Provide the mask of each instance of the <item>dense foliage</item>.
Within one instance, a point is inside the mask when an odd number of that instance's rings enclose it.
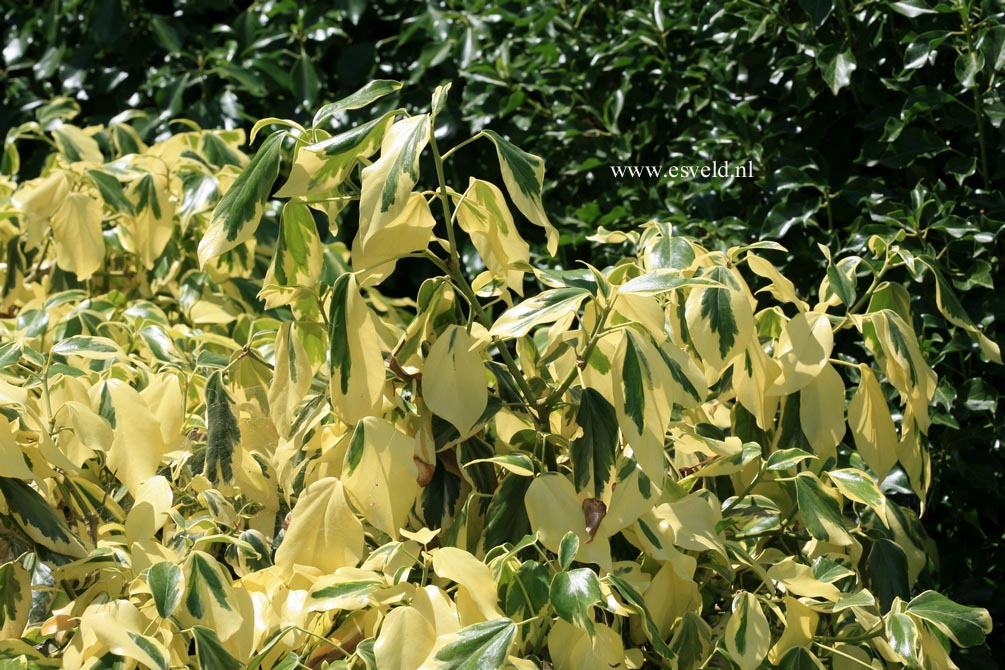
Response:
[[[124,658],[148,668],[468,668],[476,657],[480,668],[740,667],[951,667],[950,649],[981,645],[992,626],[988,613],[922,588],[930,544],[919,520],[932,482],[926,435],[938,378],[923,356],[906,287],[880,279],[892,268],[915,262],[939,273],[938,259],[908,255],[891,240],[871,236],[868,256],[832,260],[821,286],[803,293],[770,260],[786,251],[774,241],[711,251],[662,223],[597,239],[635,249],[612,266],[565,270],[534,269],[513,209],[542,230],[550,254],[560,241],[542,203],[544,163],[488,129],[442,153],[434,132],[450,88],[438,87],[426,114],[380,107],[399,84],[381,79],[318,111],[311,125],[266,118],[250,131],[279,125],[249,160],[242,132],[193,130],[145,147],[128,124],[85,130],[66,123],[46,138],[56,147],[40,177],[8,184],[4,226],[7,250],[2,392],[3,631],[0,655],[43,667],[115,668]],[[504,188],[475,177],[462,189],[446,181],[444,165],[473,141],[491,147]],[[390,300],[378,291],[404,258],[420,258],[435,269],[412,298]],[[939,309],[993,358],[1001,354],[961,313],[949,286],[940,285]],[[273,245],[256,237],[273,195],[282,201]],[[317,221],[334,228],[352,219],[352,243],[322,242]],[[330,122],[353,108],[367,110],[371,120],[329,132]],[[434,179],[421,169],[423,153],[432,158]]]
[[[560,232],[557,258],[542,253],[544,233],[525,230],[534,266],[573,268],[578,258],[603,268],[637,252],[630,242],[599,245],[586,239],[599,229],[634,231],[653,217],[718,251],[764,239],[780,241],[788,250],[771,258],[807,299],[806,286],[819,285],[831,268],[816,246],[827,246],[836,264],[855,265],[861,294],[876,276],[909,289],[911,322],[926,360],[939,372],[928,434],[933,478],[922,522],[934,539],[920,581],[962,602],[987,606],[999,620],[1005,613],[994,591],[1004,577],[1003,527],[995,500],[1002,496],[1002,367],[980,349],[975,331],[1000,344],[1004,302],[994,296],[1003,250],[1003,69],[1005,61],[1005,18],[1000,2],[975,0],[857,2],[838,0],[617,3],[516,2],[378,3],[339,2],[323,8],[285,1],[251,3],[247,8],[197,2],[132,3],[115,0],[54,0],[5,5],[2,11],[3,66],[0,70],[0,133],[6,137],[1,171],[14,185],[43,173],[61,123],[105,125],[96,137],[106,160],[183,130],[170,121],[179,115],[234,132],[220,136],[233,151],[248,151],[238,131],[265,117],[289,118],[307,126],[317,105],[380,75],[411,81],[378,103],[380,110],[421,108],[437,83],[454,80],[453,103],[438,115],[442,142],[457,142],[487,127],[547,158],[547,207]],[[754,160],[755,180],[614,179],[609,166],[708,162]],[[261,313],[253,271],[264,277],[266,259],[233,261],[248,271],[193,278],[186,299],[220,288],[230,297],[219,301],[229,313]],[[206,167],[188,170],[190,200],[176,203],[186,235],[194,212],[210,207],[244,160],[210,149]],[[125,276],[155,292],[191,271],[193,239],[169,243],[147,277],[113,263],[108,281]],[[8,228],[4,234],[6,304],[18,304],[19,277],[38,278],[58,244],[40,254]],[[450,184],[499,175],[494,151],[464,147],[443,166]],[[389,297],[413,297],[432,267],[406,259],[382,285]],[[352,243],[357,223],[348,216],[331,236],[324,216],[318,214],[319,241]],[[278,238],[277,210],[270,206],[255,237],[269,251]],[[888,263],[872,268],[853,259],[873,259],[875,237],[896,248]],[[472,278],[481,270],[474,246],[462,247],[461,263]],[[51,269],[54,290],[76,288],[76,279],[58,266]],[[868,362],[860,346],[836,343],[845,361]],[[144,242],[152,259],[163,227]],[[992,668],[990,654],[965,659]],[[125,199],[139,199],[140,187],[132,185]],[[349,110],[349,121],[372,118]]]

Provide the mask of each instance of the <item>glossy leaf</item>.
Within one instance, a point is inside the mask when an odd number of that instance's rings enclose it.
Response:
[[[592,633],[594,624],[591,613],[592,607],[602,600],[600,584],[593,570],[586,568],[557,573],[550,584],[550,601],[558,616],[571,623]]]
[[[501,618],[467,626],[457,633],[457,639],[440,648],[435,655],[436,660],[441,662],[440,667],[446,670],[499,670],[503,667],[517,630],[513,621],[507,618]]]

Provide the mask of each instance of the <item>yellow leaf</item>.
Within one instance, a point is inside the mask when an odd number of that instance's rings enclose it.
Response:
[[[166,523],[173,501],[173,491],[170,483],[164,476],[155,476],[141,484],[137,495],[131,508],[126,517],[125,526],[126,536],[130,543],[152,538]]]
[[[827,363],[816,377],[800,391],[800,424],[803,432],[815,452],[822,457],[836,455],[836,448],[844,436],[846,430],[844,413],[845,395],[845,385],[840,375],[831,364]]]
[[[788,557],[768,569],[767,574],[769,578],[784,585],[788,592],[794,595],[816,598],[822,598],[835,602],[841,598],[841,593],[838,588],[833,585],[819,580],[814,577],[810,566],[798,563],[792,557]]]
[[[840,653],[836,653],[831,657],[832,665],[832,670],[865,670],[878,667],[872,663],[872,656],[861,647],[853,644],[841,644],[834,647]],[[879,667],[883,667],[881,662]],[[889,648],[887,643],[886,647]]]
[[[274,373],[268,394],[270,415],[278,433],[283,436],[288,436],[291,426],[293,412],[301,401],[305,398],[313,380],[313,370],[300,337],[298,328],[292,322],[284,322],[280,327],[275,340],[275,358]]]
[[[937,376],[925,360],[912,327],[905,322],[901,316],[891,310],[883,310],[873,315],[872,322],[885,356],[882,360],[886,374],[890,382],[908,400],[920,432],[926,433],[930,424],[928,406],[933,397],[937,383]]]
[[[699,551],[712,550],[726,556],[725,547],[716,527],[721,518],[721,512],[712,502],[700,493],[696,492],[672,503],[665,503],[656,507],[654,513],[661,523],[667,523],[673,531],[676,545],[684,549]]]
[[[809,309],[808,304],[799,298],[794,285],[792,281],[782,275],[774,265],[765,259],[748,251],[746,258],[747,263],[752,272],[770,281],[767,287],[760,289],[757,293],[767,291],[780,302],[795,304],[801,313]]]
[[[739,403],[754,416],[759,427],[764,430],[770,430],[774,424],[774,418],[779,402],[778,396],[768,395],[768,390],[774,383],[781,371],[779,364],[764,353],[758,342],[749,343],[743,356],[733,368],[733,386]]]
[[[330,573],[342,567],[358,565],[364,553],[364,538],[362,525],[350,509],[346,501],[342,482],[332,477],[327,477],[312,484],[301,494],[291,514],[291,521],[283,541],[276,553],[275,562],[286,574],[292,574],[295,565],[311,567],[323,573]]]
[[[300,287],[313,291],[321,274],[324,262],[321,242],[311,210],[302,203],[292,201],[286,203],[283,208],[278,236],[272,261],[263,281],[263,286],[283,290],[289,290],[290,299],[283,304],[296,300],[297,292],[288,287]]]
[[[905,428],[897,445],[897,455],[899,460],[908,476],[912,488],[919,497],[921,503],[920,512],[924,513],[926,503],[927,493],[931,483],[931,470],[930,455],[921,443],[918,431]],[[910,425],[911,409],[909,404],[904,413],[905,425]]]
[[[681,574],[672,561],[668,560],[661,567],[644,593],[645,603],[662,638],[667,638],[674,623],[687,612],[697,612],[701,604],[697,583]]]
[[[931,667],[939,668],[945,670],[958,670],[958,666],[954,663],[941,642],[927,625],[918,627],[921,637],[922,647],[926,663]]]
[[[548,635],[548,648],[555,670],[608,670],[625,667],[625,652],[621,636],[604,623],[594,624],[595,632],[592,637],[588,632],[563,620],[556,620]]]
[[[57,146],[70,162],[80,162],[101,163],[105,161],[98,142],[94,138],[81,128],[68,124],[62,124],[52,132]]]
[[[417,480],[418,470],[413,458],[415,449],[415,438],[406,435],[385,419],[377,417],[366,417],[357,425],[343,467],[343,479],[345,490],[349,498],[370,524],[393,538],[397,538],[401,527],[405,525],[420,488]]]
[[[606,536],[600,534],[600,529],[591,543],[587,530],[582,504],[571,481],[556,473],[536,477],[528,489],[524,499],[531,527],[546,548],[557,555],[563,538],[567,532],[572,531],[579,537],[579,549],[575,560],[586,563],[594,563],[609,571],[613,569],[609,543]]]
[[[138,392],[121,380],[111,378],[105,384],[115,412],[115,426],[114,437],[107,456],[107,466],[134,497],[139,495],[141,484],[155,475],[160,466],[161,458],[166,452],[159,422]]]
[[[486,266],[494,275],[503,279],[508,287],[519,295],[523,295],[523,269],[530,260],[529,246],[521,237],[502,193],[496,186],[488,182],[471,178],[467,189],[457,205],[457,219],[460,226],[467,233]]]
[[[289,180],[274,194],[280,198],[298,198],[306,196],[311,199],[338,196],[338,188],[348,177],[357,164],[373,155],[380,146],[387,129],[401,110],[392,110],[380,117],[364,124],[352,128],[332,137],[328,137],[320,132],[315,144],[299,147],[290,170]]]
[[[874,474],[882,481],[897,462],[898,454],[898,441],[896,431],[890,411],[878,381],[870,366],[864,363],[859,365],[861,376],[859,386],[848,407],[848,421],[857,450]]]
[[[433,626],[438,636],[443,636],[455,633],[461,629],[461,625],[457,612],[456,605],[444,591],[435,585],[428,585],[420,589],[417,589],[413,597],[411,606],[419,610],[423,615]]]
[[[350,275],[344,275],[337,280],[333,290],[330,331],[332,375],[330,385],[333,409],[344,423],[352,425],[366,416],[380,415],[386,373],[380,340],[370,310],[360,295],[354,277]]]
[[[775,356],[781,368],[781,374],[769,392],[774,395],[788,395],[802,389],[815,379],[827,363],[833,348],[833,334],[830,322],[825,315],[813,312],[799,313],[785,324],[775,349]]]
[[[466,551],[451,547],[445,547],[431,551],[433,569],[439,577],[455,582],[460,586],[457,601],[461,625],[465,626],[502,617],[497,603],[498,599],[497,588],[490,568]]]
[[[183,426],[185,421],[185,405],[179,380],[174,374],[163,373],[150,377],[147,385],[140,394],[144,401],[158,419],[160,425],[161,435],[166,448],[177,448],[181,442]]]
[[[470,434],[485,410],[488,400],[488,382],[482,358],[474,349],[478,344],[461,326],[451,325],[434,342],[425,361],[422,388],[424,401],[431,411],[450,422],[458,431],[462,438]]]
[[[613,402],[625,443],[629,445],[642,469],[657,488],[662,488],[666,466],[664,437],[671,418],[676,389],[667,364],[649,338],[628,329],[614,357],[613,365],[615,382],[613,386]]]
[[[28,399],[28,389],[11,384],[1,379],[0,380],[0,403],[22,406],[26,406]]]
[[[85,193],[75,192],[68,195],[52,215],[51,221],[58,267],[74,274],[81,280],[89,278],[101,267],[105,253],[105,243],[101,233],[102,211],[101,201]]]
[[[48,229],[50,216],[62,205],[69,192],[70,184],[65,171],[56,171],[45,177],[25,182],[12,196],[12,204],[23,212],[24,218],[25,248],[34,249],[41,243]]]
[[[394,122],[387,130],[382,140],[380,156],[374,163],[363,169],[361,174],[360,217],[359,237],[365,241],[389,222],[394,220],[405,207],[411,191],[419,177],[419,156],[429,140],[431,121],[429,115],[423,114]]]
[[[155,638],[143,635],[149,624],[134,605],[124,600],[116,600],[106,604],[89,606],[81,617],[80,628],[83,635],[94,635],[99,643],[106,647],[113,654],[135,660],[147,668],[159,669],[168,667],[170,654],[161,642]]]
[[[30,481],[34,479],[34,475],[25,462],[22,450],[17,444],[14,434],[11,430],[9,422],[4,418],[0,418],[0,477],[15,478]]]
[[[789,649],[796,647],[808,647],[813,640],[819,617],[817,613],[792,596],[785,596],[784,600],[785,610],[785,629],[778,641],[771,649],[768,657],[771,663],[777,664]]]
[[[158,174],[149,174],[131,183],[126,192],[127,196],[134,204],[138,203],[136,215],[124,220],[120,227],[123,248],[138,255],[143,267],[150,271],[159,260],[164,250],[174,233],[175,198],[171,194],[167,178]]]
[[[409,254],[424,250],[433,236],[435,222],[426,199],[419,193],[411,193],[405,206],[396,216],[377,229],[370,230],[368,236],[363,238],[362,229],[353,242],[352,255],[352,266],[358,273],[357,280],[361,286],[372,286],[380,284],[383,280],[393,273],[397,260]]]
[[[393,668],[397,670],[416,670],[423,664],[436,642],[437,632],[421,611],[413,607],[397,607],[390,611],[381,625],[380,632],[373,646],[374,657],[379,668]]]
[[[212,555],[199,550],[192,550],[188,555],[183,566],[183,592],[181,596],[181,606],[175,614],[182,626],[187,627],[197,624],[213,628],[223,642],[235,636],[240,637],[247,634],[241,616],[241,601],[251,597],[246,590],[235,588],[227,571]]]
[[[114,434],[109,424],[85,403],[71,400],[66,402],[55,412],[58,419],[65,409],[71,430],[59,434],[59,447],[77,467],[82,467],[87,460],[96,456],[96,452],[108,452],[114,440]]]

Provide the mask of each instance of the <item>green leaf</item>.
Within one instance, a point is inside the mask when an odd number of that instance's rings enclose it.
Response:
[[[594,622],[591,615],[591,608],[603,599],[599,581],[592,569],[582,568],[566,572],[557,573],[552,580],[549,593],[551,604],[560,618],[594,635]]]
[[[255,155],[223,196],[214,210],[209,224],[198,248],[199,266],[204,267],[212,259],[244,243],[253,236],[260,222],[274,183],[279,171],[285,132],[276,132],[269,136]]]
[[[627,294],[654,295],[684,287],[705,286],[714,286],[715,282],[699,277],[684,277],[679,271],[667,270],[656,270],[630,280],[618,288],[618,293]]]
[[[934,30],[925,32],[919,35],[910,42],[905,51],[904,64],[904,69],[917,69],[929,64],[934,63],[938,47],[951,36],[950,32],[943,30]]]
[[[280,229],[271,266],[262,285],[269,285],[313,287],[321,275],[323,260],[321,243],[311,210],[305,204],[294,202],[287,202],[283,208]]]
[[[885,623],[887,639],[892,649],[903,658],[909,668],[920,668],[920,636],[915,620],[906,614],[893,612],[887,615]]]
[[[502,670],[517,630],[515,622],[508,618],[501,618],[468,626],[456,634],[458,638],[442,647],[436,654],[435,659],[441,662],[439,670]]]
[[[853,468],[848,468],[828,471],[828,477],[845,497],[868,506],[879,514],[884,514],[886,499],[875,480],[864,472]]]
[[[123,352],[117,343],[108,338],[82,335],[74,335],[55,344],[52,348],[52,353],[65,356],[73,355],[92,360],[105,360],[122,356]]]
[[[313,107],[317,98],[321,85],[317,72],[310,57],[301,47],[300,56],[294,65],[292,74],[296,89],[296,94],[306,107]]]
[[[400,82],[389,80],[375,80],[368,83],[352,94],[335,102],[322,106],[315,115],[312,122],[313,127],[318,127],[333,116],[341,112],[363,108],[384,97],[399,90],[403,86]]]
[[[558,232],[551,224],[544,210],[542,199],[543,182],[545,166],[541,158],[523,151],[491,130],[485,130],[481,133],[495,144],[504,183],[513,202],[529,221],[545,229],[547,238],[547,247],[549,254],[554,255],[558,247]]]
[[[77,558],[83,558],[87,552],[83,543],[70,529],[65,521],[34,488],[24,481],[0,476],[0,493],[5,501],[10,515],[31,540],[57,553]]]
[[[135,214],[135,210],[132,203],[126,196],[121,183],[113,176],[105,172],[94,169],[87,169],[86,173],[98,188],[102,198],[119,212],[131,216]]]
[[[819,28],[826,20],[833,8],[833,0],[799,0],[799,5],[809,16],[815,28]]]
[[[527,491],[534,478],[530,477],[509,475],[503,478],[495,495],[490,499],[485,516],[485,524],[483,536],[483,543],[486,550],[496,547],[508,542],[514,542],[530,532],[530,525],[524,502]]]
[[[181,601],[182,594],[183,574],[181,568],[169,562],[159,562],[151,567],[148,572],[146,581],[151,591],[159,615],[163,618],[169,617]]]
[[[901,0],[888,4],[892,10],[909,18],[914,18],[923,14],[935,13],[935,10],[931,9],[925,0]]]
[[[240,670],[245,666],[225,648],[214,631],[204,626],[196,625],[191,629],[196,646],[197,656],[201,670]]]
[[[765,462],[765,466],[768,470],[779,471],[788,470],[804,460],[817,458],[816,456],[800,448],[789,448],[780,450],[772,453]]]
[[[0,345],[0,369],[4,369],[14,365],[21,360],[24,345],[22,342],[14,341]]]
[[[870,589],[880,602],[881,611],[887,612],[897,598],[907,598],[910,593],[907,555],[897,543],[885,538],[874,541],[862,569]]]
[[[357,609],[360,602],[366,602],[368,596],[376,591],[384,583],[379,580],[365,580],[333,584],[310,592],[310,600],[309,607],[310,611],[323,611],[353,609]]]
[[[503,603],[505,611],[511,615],[521,614],[527,617],[536,616],[549,602],[549,574],[547,569],[538,562],[531,560],[521,564],[514,574],[507,587]]]
[[[558,558],[562,570],[568,570],[575,558],[578,552],[580,544],[578,535],[573,531],[568,531],[562,540],[559,547]]]
[[[605,487],[610,478],[611,470],[615,462],[618,433],[617,415],[614,407],[596,390],[588,387],[584,389],[577,412],[576,420],[583,431],[583,435],[572,442],[571,446],[574,476],[577,492],[587,488],[592,479],[594,490],[594,497],[601,498]]]
[[[645,247],[645,254],[646,266],[651,275],[661,270],[681,271],[689,267],[695,259],[694,249],[685,238],[672,236],[669,231],[665,231]]]
[[[208,431],[204,473],[214,484],[231,481],[233,477],[232,465],[234,448],[240,441],[240,431],[231,407],[231,401],[223,385],[221,371],[213,372],[207,383],[205,395],[206,401],[206,419]]]
[[[348,289],[351,276],[348,272],[338,277],[332,287],[329,318],[329,339],[332,380],[335,381],[335,374],[338,374],[337,382],[342,393],[347,393],[352,366],[352,359],[350,351],[350,342],[351,334],[348,329]]]
[[[645,390],[648,380],[648,386],[652,386],[651,375],[634,340],[634,335],[630,330],[628,335],[625,339],[625,353],[622,374],[622,380],[625,387],[624,392],[625,401],[624,408],[625,413],[635,425],[636,429],[641,433],[644,427],[646,395]]]
[[[792,647],[784,656],[779,666],[781,670],[825,670],[819,659],[810,651],[804,647]]]
[[[909,602],[905,611],[933,625],[957,644],[962,647],[976,646],[984,643],[985,637],[992,629],[992,622],[987,609],[964,606],[934,591],[929,590],[918,595]]]
[[[851,544],[851,539],[844,526],[844,518],[836,500],[826,493],[818,478],[811,473],[803,472],[796,475],[795,482],[799,512],[811,536],[819,540],[844,545]]]
[[[836,47],[832,45],[821,50],[817,57],[817,64],[825,81],[835,96],[843,88],[849,86],[851,82],[851,75],[857,67],[855,56],[850,49],[838,52]]]
[[[856,298],[856,278],[855,271],[860,259],[854,257],[835,262],[829,262],[826,273],[829,281],[831,291],[840,298],[843,304],[849,307],[855,304]]]
[[[710,655],[712,646],[711,642],[712,634],[711,627],[699,616],[692,612],[686,612],[679,623],[669,646],[677,658],[677,668],[701,668]]]
[[[547,290],[507,310],[492,326],[491,335],[504,338],[516,338],[524,336],[536,325],[557,321],[571,312],[578,310],[580,303],[591,293],[587,290],[579,287]]]

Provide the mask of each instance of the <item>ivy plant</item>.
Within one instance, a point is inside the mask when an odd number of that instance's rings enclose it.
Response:
[[[311,125],[268,117],[251,128],[248,138],[275,129],[249,157],[241,132],[191,129],[148,147],[125,124],[81,129],[66,123],[37,137],[54,148],[39,178],[4,181],[0,226],[6,250],[0,356],[1,660],[41,667],[254,668],[541,669],[678,668],[953,667],[952,649],[982,644],[992,625],[988,613],[920,586],[931,556],[922,524],[933,474],[926,441],[939,382],[913,326],[911,287],[888,280],[890,268],[927,263],[877,235],[867,239],[868,255],[835,261],[820,284],[807,291],[778,269],[786,250],[774,240],[711,250],[662,221],[594,238],[629,251],[610,265],[543,268],[531,264],[529,230],[554,254],[561,238],[542,200],[545,162],[488,128],[446,149],[437,130],[451,87],[438,87],[424,113],[379,107],[401,84],[380,79],[318,110]],[[448,183],[445,163],[472,150],[494,155],[501,179]],[[388,297],[381,285],[419,263],[431,273],[412,297]],[[997,346],[956,310],[945,288],[941,305],[991,358]],[[348,110],[374,111],[369,121],[341,122]]]

